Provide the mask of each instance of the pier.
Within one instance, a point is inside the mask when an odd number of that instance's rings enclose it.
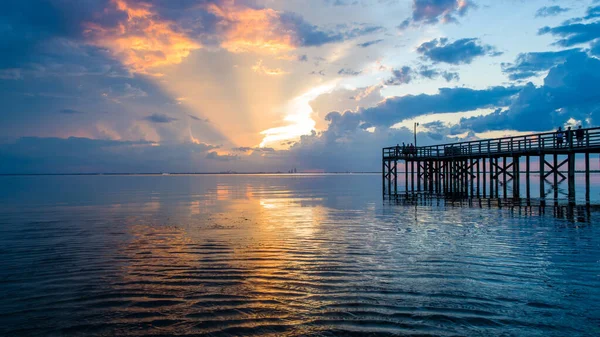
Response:
[[[569,135],[565,129],[562,145],[555,132],[543,133],[519,136],[479,140],[410,148],[399,146],[382,148],[382,181],[384,198],[414,200],[421,198],[442,198],[454,200],[483,200],[489,204],[545,207],[551,203],[555,206],[564,203],[569,206],[577,206],[575,171],[585,173],[585,206],[590,207],[590,155],[600,153],[600,127],[582,129],[583,137],[576,137],[576,130],[571,130]],[[399,176],[398,171],[399,164],[404,164],[404,188],[399,190],[398,185]],[[565,180],[569,185],[566,199],[559,194],[558,184]],[[532,197],[532,178],[539,179],[539,192],[536,197]],[[583,160],[578,168],[575,162]]]

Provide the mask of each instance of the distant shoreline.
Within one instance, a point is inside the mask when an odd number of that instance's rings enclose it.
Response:
[[[143,173],[12,173],[0,174],[0,178],[2,176],[174,176],[197,175],[277,175],[294,176],[327,175],[363,174],[382,174],[382,172],[377,172],[361,171],[359,172],[299,172],[295,173],[279,172],[200,172],[160,173],[153,172]],[[582,174],[586,172],[583,170],[576,170],[575,173]],[[590,170],[589,173],[600,173],[600,170]],[[539,174],[539,171],[531,171],[530,174]],[[398,171],[399,174],[405,174],[405,171]],[[525,174],[527,171],[520,171],[519,174]],[[562,173],[567,173],[567,171],[558,171]],[[475,175],[478,172],[474,171]]]
[[[381,172],[299,172],[295,173],[279,172],[198,172],[176,173],[164,173],[159,173],[16,173],[0,174],[0,176],[171,176],[194,175],[287,175],[291,176],[310,175],[322,175],[345,174],[381,174]]]

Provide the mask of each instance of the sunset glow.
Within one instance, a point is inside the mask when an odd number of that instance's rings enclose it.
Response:
[[[419,123],[419,144],[431,144],[496,135],[514,135],[553,130],[560,126],[595,126],[594,112],[600,104],[591,88],[598,87],[595,74],[600,72],[595,3],[587,0],[571,6],[536,0],[514,6],[487,0],[455,0],[351,1],[347,0],[271,1],[214,0],[202,1],[117,0],[80,2],[66,0],[32,6],[14,5],[0,26],[9,49],[0,60],[0,85],[4,85],[1,151],[21,159],[3,170],[37,172],[44,157],[33,149],[50,147],[45,152],[61,153],[64,148],[83,149],[69,157],[72,162],[56,162],[56,171],[94,170],[93,166],[79,165],[86,153],[102,159],[106,167],[119,166],[125,169],[187,171],[287,171],[292,163],[307,172],[378,170],[373,149],[414,140],[412,124]],[[38,10],[47,13],[48,21],[40,21]],[[127,164],[133,158],[140,164]]]

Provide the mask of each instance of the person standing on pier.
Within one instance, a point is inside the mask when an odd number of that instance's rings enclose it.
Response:
[[[575,132],[577,141],[577,146],[583,146],[584,133],[581,124]]]
[[[557,146],[558,147],[562,147],[563,141],[564,133],[561,127],[559,127],[556,134]]]
[[[570,125],[565,132],[566,138],[566,146],[568,147],[572,147],[573,143],[573,130],[572,132]]]

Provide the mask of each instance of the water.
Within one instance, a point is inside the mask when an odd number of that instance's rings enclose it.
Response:
[[[58,176],[0,177],[0,335],[54,336],[73,335],[222,335],[311,336],[418,335],[592,336],[600,334],[600,216],[593,213],[589,222],[581,223],[544,216],[523,216],[509,210],[449,207],[388,205],[381,200],[380,175],[253,176],[203,175],[199,176]]]

